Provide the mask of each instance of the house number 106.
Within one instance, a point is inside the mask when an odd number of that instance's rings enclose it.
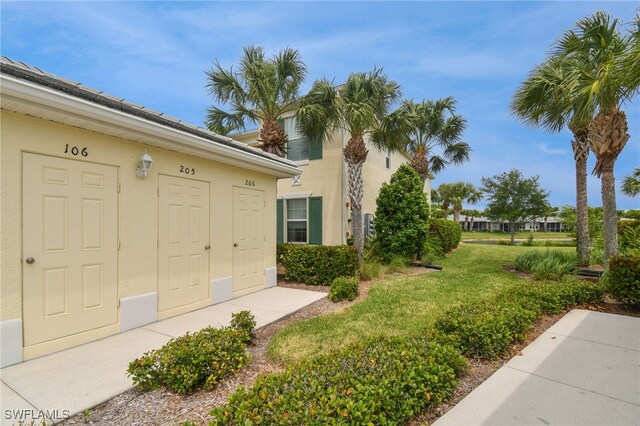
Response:
[[[75,156],[79,155],[79,154],[83,156],[83,157],[87,157],[88,155],[87,147],[79,148],[75,146],[69,147],[69,144],[66,144],[64,153],[70,153]]]

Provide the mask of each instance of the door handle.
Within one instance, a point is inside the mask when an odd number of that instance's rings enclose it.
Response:
[[[210,244],[206,244],[204,247],[205,250],[209,250],[210,248]]]
[[[233,244],[234,247],[238,247],[238,244],[236,243]]]
[[[36,260],[32,257],[27,257],[26,259],[26,263],[29,264],[33,264],[35,261]]]

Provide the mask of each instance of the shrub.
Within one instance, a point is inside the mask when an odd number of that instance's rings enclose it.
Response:
[[[531,232],[528,236],[526,241],[523,241],[521,245],[524,246],[533,246],[534,244],[534,236]]]
[[[497,240],[496,243],[498,245],[505,245],[510,246],[511,244],[510,240]]]
[[[640,255],[640,226],[636,227],[632,226],[625,226],[620,228],[618,233],[619,241],[619,250],[621,254],[631,254]],[[639,221],[634,221],[640,224],[640,219]]]
[[[336,302],[344,300],[352,301],[358,296],[359,292],[359,284],[357,278],[338,277],[334,280],[331,285],[331,289],[328,297],[331,301]]]
[[[442,250],[447,253],[457,247],[461,240],[462,234],[462,227],[458,222],[444,219],[437,219],[433,218],[429,220],[429,233],[439,239]]]
[[[304,361],[282,372],[260,377],[251,388],[240,387],[229,398],[227,404],[213,409],[211,425],[268,424],[314,424],[405,424],[412,416],[430,406],[436,406],[451,396],[456,386],[456,379],[466,368],[466,362],[454,348],[429,342],[424,338],[383,338],[354,344],[328,354]]]
[[[282,261],[285,271],[285,279],[297,281],[312,285],[330,285],[335,278],[346,276],[351,277],[356,276],[359,268],[358,252],[355,247],[343,246],[324,246],[287,244],[283,252]]]
[[[148,391],[163,386],[177,393],[185,394],[204,386],[210,389],[223,379],[231,375],[246,365],[251,357],[245,351],[247,339],[247,321],[249,317],[243,311],[241,317],[235,316],[237,327],[226,327],[218,329],[207,327],[197,332],[172,339],[159,349],[147,352],[140,358],[136,359],[129,364],[127,372],[139,390]]]
[[[388,273],[396,273],[404,271],[407,267],[409,262],[407,258],[397,256],[397,257],[392,258],[390,262],[388,263],[386,271]]]
[[[278,243],[276,246],[276,259],[278,263],[282,263],[288,249],[291,245],[289,244],[282,243]]]
[[[377,253],[383,260],[388,262],[394,257],[400,256],[410,258],[419,255],[422,250],[427,234],[427,220],[429,216],[429,210],[422,180],[415,170],[407,164],[402,164],[391,177],[389,183],[383,183],[376,201],[375,225],[376,231],[376,246]]]
[[[622,303],[640,308],[640,256],[632,255],[619,255],[610,257],[609,266],[609,270],[607,280],[608,290],[613,297]]]
[[[442,248],[440,239],[433,234],[429,233],[427,236],[421,255],[421,259],[423,263],[433,263],[435,260],[444,258],[445,256],[444,252]]]
[[[515,342],[523,340],[527,332],[541,314],[557,313],[576,305],[597,303],[603,300],[603,285],[575,279],[567,279],[560,282],[547,282],[523,283],[510,287],[488,300],[478,303],[468,303],[450,310],[437,320],[435,325],[436,337],[439,341],[454,345],[470,357],[493,358],[504,353]]]
[[[618,233],[619,235],[626,229],[632,228],[632,229],[636,228],[640,228],[640,220],[635,219],[633,220],[619,220],[617,224]]]
[[[553,279],[558,280],[574,271],[577,263],[576,254],[557,250],[551,250],[541,251],[537,250],[523,253],[517,256],[515,260],[516,269],[523,272],[530,273],[537,279]]]
[[[231,327],[240,330],[244,332],[246,336],[245,343],[249,343],[253,341],[255,335],[254,331],[257,324],[254,315],[249,311],[244,310],[237,313],[232,314],[232,318],[230,323]]]
[[[381,266],[378,262],[372,261],[366,261],[360,266],[359,276],[361,280],[366,281],[379,277],[381,272]]]

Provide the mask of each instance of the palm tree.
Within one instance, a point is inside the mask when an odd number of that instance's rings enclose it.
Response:
[[[443,183],[436,188],[432,190],[432,194],[431,198],[433,203],[438,203],[440,206],[443,213],[443,218],[448,219],[449,208],[453,202],[453,183]]]
[[[587,113],[585,117],[580,117],[574,114],[579,105],[573,103],[569,81],[577,65],[569,58],[554,56],[536,67],[531,71],[528,78],[523,82],[514,95],[511,105],[512,112],[525,123],[539,127],[551,132],[558,132],[566,126],[572,131],[574,138],[571,142],[575,163],[576,185],[576,202],[577,220],[576,224],[577,256],[580,265],[589,265],[590,243],[588,216],[587,187],[587,161],[589,153],[588,126],[591,119]]]
[[[266,59],[262,47],[249,46],[244,48],[238,71],[224,69],[217,61],[207,73],[207,89],[216,101],[229,104],[232,112],[227,112],[215,106],[209,107],[206,122],[209,130],[221,134],[227,134],[232,131],[243,130],[248,123],[261,124],[258,140],[263,150],[280,156],[285,156],[288,136],[278,121],[281,117],[297,109],[299,97],[299,89],[306,76],[307,70],[296,49],[286,48],[270,59]]]
[[[622,185],[622,192],[631,197],[634,197],[640,194],[640,166],[639,168],[635,168],[634,172],[630,175],[624,178]]]
[[[365,144],[365,136],[378,127],[387,114],[392,103],[398,100],[401,94],[399,84],[389,79],[380,69],[375,68],[371,71],[364,73],[352,73],[344,84],[337,87],[331,82],[325,79],[316,81],[307,95],[303,97],[296,116],[299,128],[304,135],[310,138],[322,136],[328,138],[336,129],[341,129],[351,135],[343,151],[343,155],[348,168],[348,194],[350,199],[353,236],[353,241],[362,258],[364,246],[362,214],[362,203],[364,185],[362,169],[368,154]]]
[[[462,116],[455,114],[455,100],[450,96],[436,101],[424,100],[418,104],[410,100],[405,100],[402,105],[385,119],[382,126],[371,136],[374,145],[386,148],[390,147],[395,150],[403,150],[412,154],[411,165],[421,177],[424,184],[427,178],[440,172],[449,164],[459,165],[469,160],[471,149],[467,143],[460,140],[466,127],[466,121]],[[433,154],[438,146],[443,152],[439,155]]]
[[[571,60],[575,67],[568,80],[575,117],[581,121],[590,119],[588,127],[590,147],[596,157],[594,172],[601,180],[601,189],[604,214],[603,223],[605,242],[605,267],[608,266],[609,257],[618,253],[617,219],[614,170],[616,160],[629,138],[626,114],[621,109],[622,105],[638,93],[640,82],[640,68],[637,64],[638,52],[640,18],[636,16],[635,26],[629,35],[622,35],[621,30],[622,23],[605,12],[599,12],[577,22],[576,29],[566,32],[557,44],[554,54]]]
[[[454,217],[455,222],[459,222],[460,218],[460,214],[463,207],[463,203],[475,204],[482,199],[482,193],[473,184],[464,182],[457,182],[452,184],[452,197]]]

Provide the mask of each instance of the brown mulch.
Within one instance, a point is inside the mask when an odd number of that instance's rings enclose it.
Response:
[[[63,421],[62,425],[178,425],[186,420],[191,420],[200,425],[206,425],[209,420],[209,411],[214,407],[224,404],[229,396],[239,385],[250,386],[260,374],[266,374],[283,370],[284,366],[268,358],[266,351],[270,339],[279,331],[289,324],[309,318],[342,310],[365,298],[372,286],[378,279],[360,282],[360,294],[354,301],[334,303],[327,298],[321,299],[288,316],[257,330],[254,344],[247,349],[251,357],[250,363],[234,376],[227,379],[211,390],[204,389],[189,395],[178,395],[164,389],[160,389],[144,393],[131,389],[93,408]],[[311,286],[294,282],[286,282],[279,277],[278,286],[329,293],[329,286]],[[433,271],[425,268],[411,267],[395,275],[399,277],[423,274]]]
[[[333,303],[326,298],[319,300],[284,318],[257,330],[255,342],[248,350],[252,358],[249,364],[236,375],[219,384],[215,389],[209,390],[204,389],[190,395],[180,396],[163,389],[142,393],[133,389],[125,392],[92,409],[63,421],[63,425],[112,425],[116,424],[139,425],[177,425],[186,420],[191,420],[200,425],[206,425],[209,419],[209,411],[214,407],[224,404],[229,396],[239,385],[250,386],[260,374],[266,374],[283,370],[284,366],[268,358],[266,352],[267,344],[275,334],[289,324],[309,318],[342,310],[365,298],[373,284],[378,280],[361,282],[359,297],[352,302]],[[496,360],[468,359],[469,369],[459,380],[459,384],[450,400],[414,418],[409,424],[413,426],[430,424],[449,410],[513,357],[521,355],[524,348],[565,315],[569,311],[543,317],[528,334],[525,341],[513,347],[509,354]],[[584,306],[578,308],[616,314],[640,317],[640,311],[628,309],[611,300],[606,300],[604,304]],[[278,279],[278,286],[329,293],[329,286],[312,286]],[[435,271],[423,268],[411,267],[396,276],[417,275]],[[512,268],[503,268],[515,272]]]

